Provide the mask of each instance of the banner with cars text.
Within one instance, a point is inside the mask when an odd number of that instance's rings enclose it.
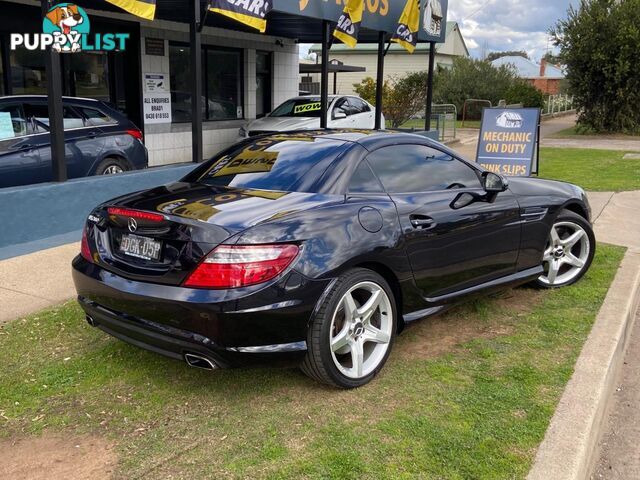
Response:
[[[395,0],[365,0],[361,26],[367,29],[392,33],[396,32],[399,20],[402,14],[407,1]],[[272,0],[273,6],[273,11],[322,19],[334,22],[342,15],[345,1],[341,0]],[[418,32],[418,42],[445,42],[448,0],[420,0],[420,28]]]
[[[362,16],[365,6],[365,0],[347,0],[342,14],[339,19],[333,34],[335,38],[340,40],[351,48],[355,48],[358,40],[358,33],[360,29],[360,25],[362,20]]]
[[[266,0],[258,2],[254,1],[250,3],[248,0],[211,0],[209,4],[210,11],[226,16],[246,25],[256,29],[262,33],[266,32],[266,16],[272,8],[272,4],[271,0]]]
[[[534,168],[534,162],[537,163],[539,125],[540,121],[540,109],[532,108],[520,108],[516,109],[504,108],[485,108],[483,112],[476,161],[485,169],[502,175],[513,176],[530,176],[538,168]]]

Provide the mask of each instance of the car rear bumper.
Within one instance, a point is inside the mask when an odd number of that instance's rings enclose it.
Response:
[[[330,281],[311,281],[292,271],[275,284],[244,296],[238,292],[229,299],[225,299],[225,292],[201,290],[132,281],[116,275],[78,257],[74,260],[72,272],[79,303],[85,312],[90,324],[123,341],[175,359],[184,360],[186,353],[202,356],[221,368],[253,363],[280,355],[289,357],[305,353],[307,328],[315,305]]]

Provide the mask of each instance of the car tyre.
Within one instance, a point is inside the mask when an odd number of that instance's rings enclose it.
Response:
[[[583,217],[568,210],[562,210],[552,225],[543,255],[543,261],[544,273],[533,282],[535,286],[542,288],[559,288],[573,284],[580,280],[588,270],[593,260],[596,248],[596,240],[591,224]]]
[[[358,268],[350,270],[338,278],[321,301],[308,330],[307,345],[307,353],[301,367],[304,373],[319,382],[346,389],[359,387],[371,381],[383,367],[389,356],[397,329],[397,309],[393,293],[384,278],[369,269]]]
[[[120,173],[131,170],[129,165],[126,161],[117,158],[109,157],[101,161],[96,169],[96,175],[107,175]]]

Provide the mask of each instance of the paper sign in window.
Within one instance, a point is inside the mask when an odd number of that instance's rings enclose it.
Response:
[[[0,140],[11,138],[15,137],[15,133],[11,116],[10,112],[0,112]]]

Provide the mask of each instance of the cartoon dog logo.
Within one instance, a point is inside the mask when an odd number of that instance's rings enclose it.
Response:
[[[77,31],[77,27],[85,22],[86,13],[76,5],[67,3],[58,5],[50,10],[45,16],[59,31],[50,32],[64,35],[69,40],[63,44],[55,42],[52,47],[59,52],[77,52],[81,50],[81,46],[79,41],[81,33]]]

